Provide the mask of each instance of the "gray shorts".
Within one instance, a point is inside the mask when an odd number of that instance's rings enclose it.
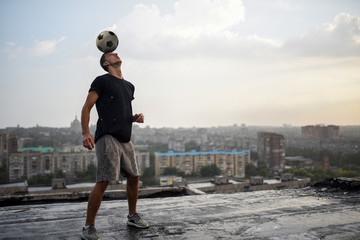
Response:
[[[134,146],[131,142],[125,143],[120,142],[110,135],[105,135],[98,139],[95,145],[98,166],[97,167],[97,175],[96,182],[118,180],[120,172],[124,177],[129,176],[135,177],[139,176],[139,172],[136,161],[135,156]]]

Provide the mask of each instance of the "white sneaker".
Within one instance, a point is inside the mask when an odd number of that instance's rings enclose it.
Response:
[[[149,224],[144,220],[143,220],[141,215],[137,213],[136,213],[130,217],[128,214],[127,218],[128,218],[127,224],[131,226],[133,226],[139,228],[149,228]]]

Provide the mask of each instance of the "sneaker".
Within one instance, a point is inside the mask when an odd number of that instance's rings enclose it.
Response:
[[[139,228],[149,228],[149,224],[144,220],[143,220],[141,215],[137,213],[134,214],[134,215],[130,217],[128,214],[127,218],[128,218],[127,224],[131,226],[133,226]]]
[[[82,239],[85,240],[102,240],[102,239],[99,235],[94,226],[95,225],[90,225],[89,228],[85,229],[83,227],[82,234]]]

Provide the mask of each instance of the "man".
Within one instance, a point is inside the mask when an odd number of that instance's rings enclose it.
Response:
[[[92,82],[85,104],[82,109],[81,119],[83,139],[83,146],[91,151],[95,147],[98,165],[97,172],[96,183],[89,197],[87,211],[86,223],[83,229],[83,233],[82,238],[88,240],[101,239],[95,228],[95,218],[101,203],[103,195],[110,181],[118,180],[120,173],[127,178],[127,185],[126,190],[127,194],[129,211],[127,224],[133,226],[140,228],[148,228],[149,226],[136,211],[136,207],[138,195],[138,191],[139,173],[135,159],[134,148],[130,141],[133,122],[144,123],[144,118],[143,114],[137,114],[133,115],[131,102],[134,98],[134,86],[129,82],[123,79],[121,68],[122,61],[116,53],[104,53],[100,60],[100,65],[109,73],[98,77]],[[99,117],[95,134],[95,140],[90,133],[89,126],[90,112],[95,103]]]

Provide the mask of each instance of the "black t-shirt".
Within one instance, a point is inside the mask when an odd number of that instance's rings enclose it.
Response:
[[[129,142],[131,138],[132,125],[133,119],[132,107],[131,102],[134,98],[134,85],[124,79],[120,79],[109,74],[105,74],[97,77],[92,83],[89,91],[95,91],[99,97],[96,103],[96,107],[99,117],[95,134],[95,142],[102,136],[106,134],[110,134],[120,142]]]

